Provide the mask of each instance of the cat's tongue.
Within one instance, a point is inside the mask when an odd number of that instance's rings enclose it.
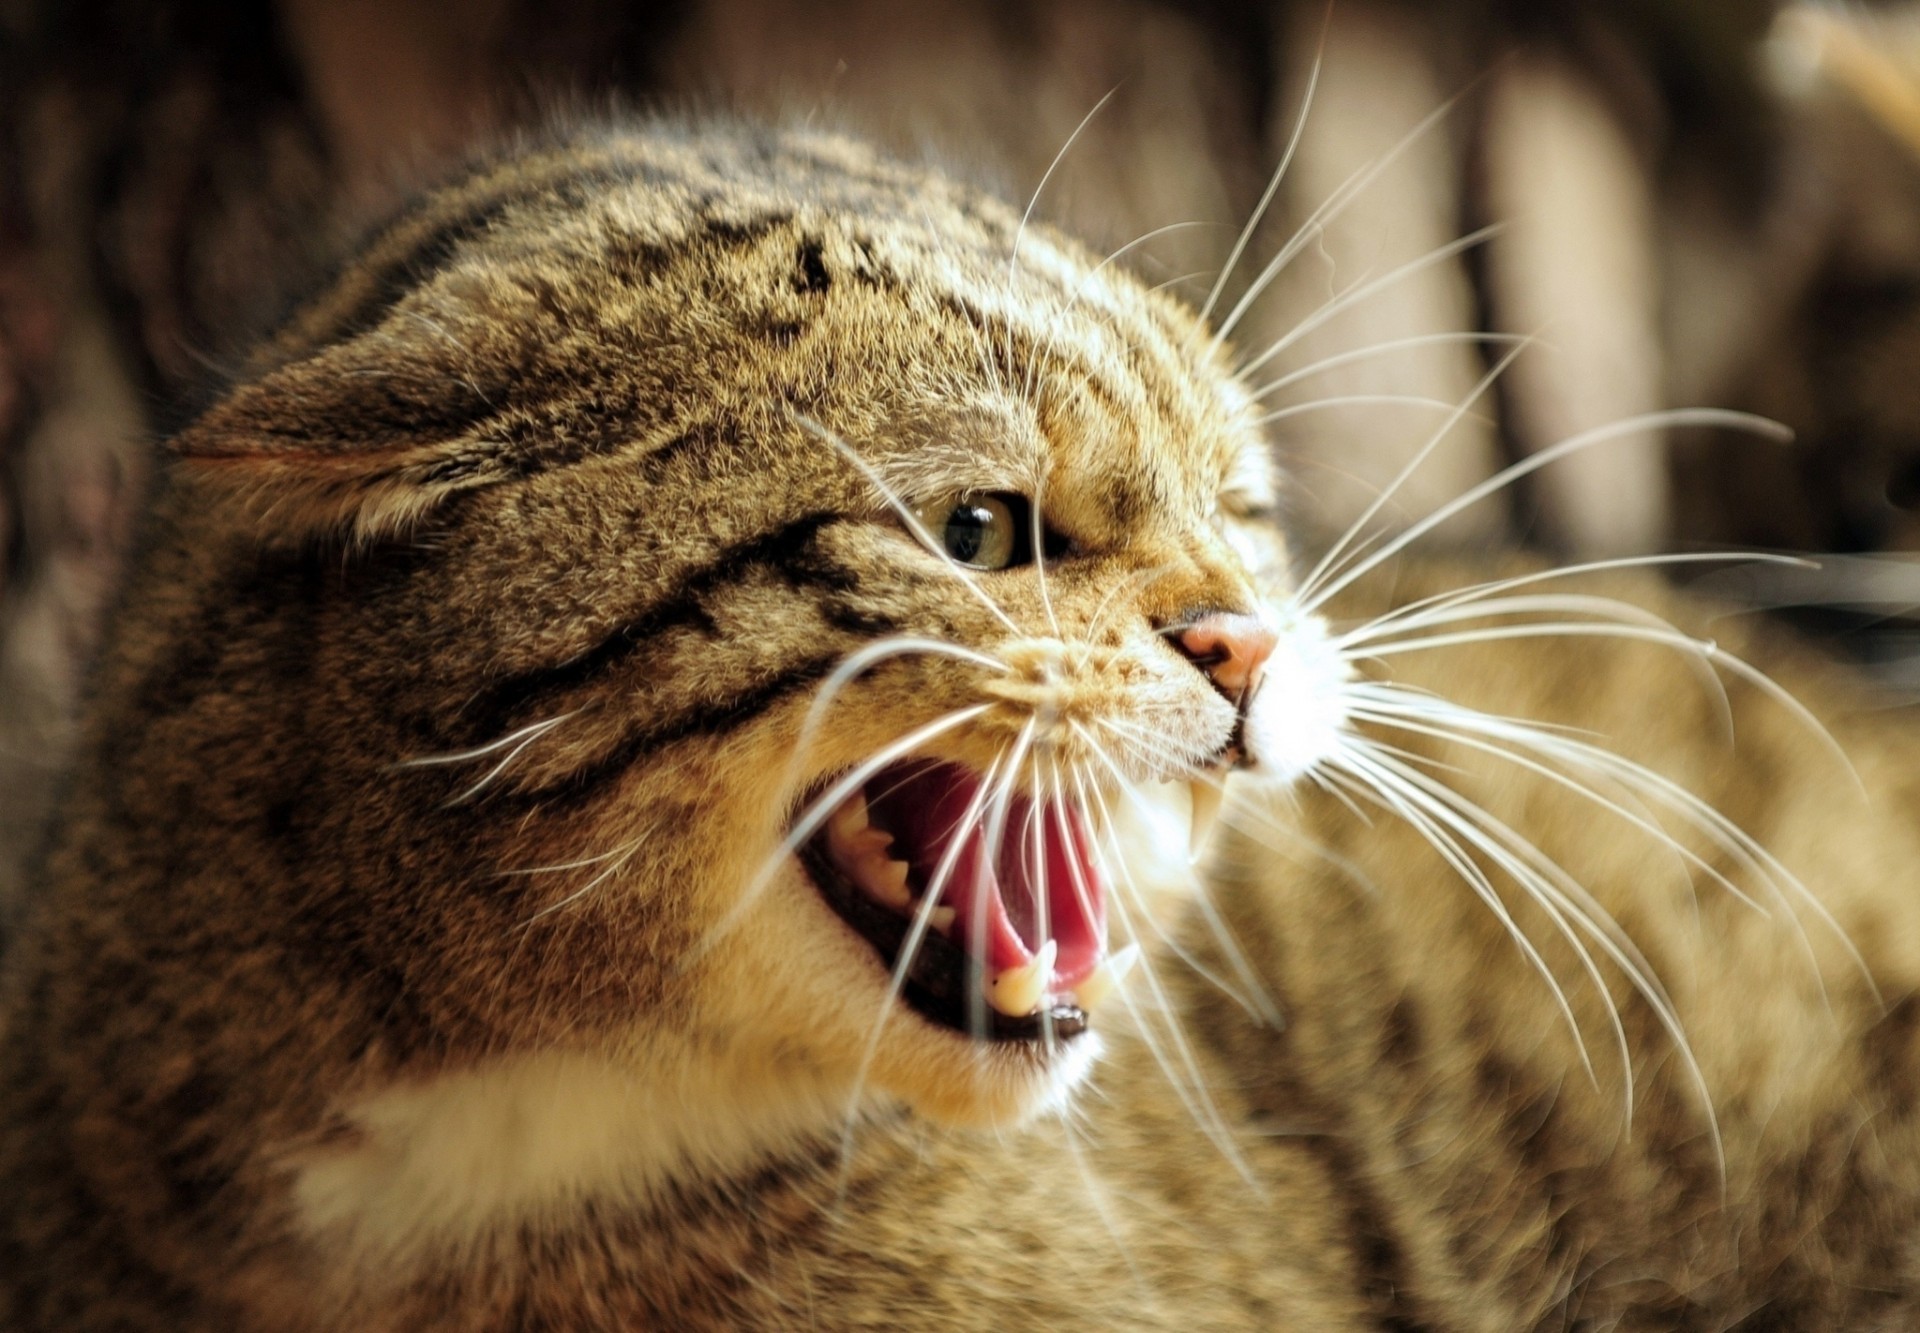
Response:
[[[862,794],[836,814],[829,850],[850,879],[875,898],[908,916],[925,910],[931,926],[978,963],[986,1003],[1009,1018],[1034,1014],[1046,1001],[1074,999],[1085,1010],[1104,993],[1105,891],[1082,810],[1068,801],[1035,801],[1023,794],[983,795],[980,776],[953,764],[917,762],[890,767],[867,784]],[[923,908],[928,894],[935,894],[936,906]]]

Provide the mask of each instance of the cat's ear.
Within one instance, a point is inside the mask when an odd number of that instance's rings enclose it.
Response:
[[[184,480],[243,510],[269,542],[302,542],[335,535],[368,542],[400,533],[455,495],[517,476],[509,439],[489,398],[466,366],[419,343],[375,331],[274,369],[236,389],[174,438],[169,446]]]

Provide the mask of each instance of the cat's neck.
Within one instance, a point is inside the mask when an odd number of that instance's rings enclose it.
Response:
[[[755,1059],[659,1060],[635,1068],[597,1054],[551,1051],[501,1058],[472,1068],[386,1089],[343,1108],[353,1132],[294,1163],[296,1216],[313,1241],[365,1273],[410,1270],[441,1256],[487,1252],[504,1234],[565,1227],[587,1201],[647,1212],[790,1160],[814,1158],[853,1127],[898,1114],[874,1097],[859,1097],[847,1082]]]

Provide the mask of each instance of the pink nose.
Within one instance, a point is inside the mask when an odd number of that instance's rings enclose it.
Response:
[[[1277,632],[1262,619],[1253,615],[1220,613],[1206,616],[1178,633],[1176,640],[1183,653],[1208,675],[1218,689],[1230,699],[1239,699],[1258,681],[1259,673],[1277,645]]]

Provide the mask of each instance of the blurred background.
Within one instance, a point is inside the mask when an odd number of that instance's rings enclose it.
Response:
[[[1902,555],[1920,535],[1920,6],[1788,6],[1765,0],[1337,0],[508,0],[0,0],[0,903],[54,790],[84,677],[166,430],[186,419],[360,230],[483,145],[557,116],[737,114],[844,127],[977,180],[1022,204],[1046,177],[1038,211],[1210,309],[1262,384],[1274,440],[1293,474],[1290,519],[1308,545],[1352,519],[1465,401],[1434,456],[1396,492],[1387,522],[1415,519],[1506,466],[1583,432],[1624,420],[1615,437],[1460,513],[1441,534],[1454,543],[1517,543],[1578,557],[1745,547],[1834,553],[1816,570],[1722,573],[1710,590],[1752,606],[1789,607],[1908,691],[1920,680],[1907,612],[1920,601],[1920,576]],[[1742,407],[1788,424],[1793,442],[1633,422],[1662,408]]]

